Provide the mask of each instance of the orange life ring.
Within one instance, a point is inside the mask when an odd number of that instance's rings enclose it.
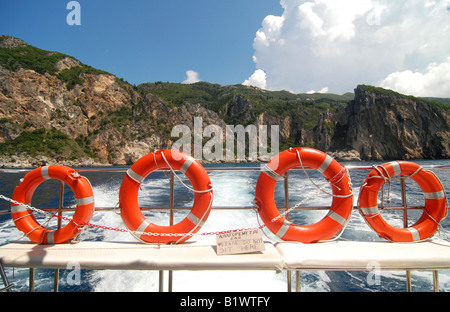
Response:
[[[255,194],[255,202],[262,220],[273,233],[280,238],[286,241],[297,241],[305,243],[311,243],[331,239],[343,228],[351,214],[353,206],[353,196],[350,184],[350,179],[344,167],[331,157],[320,151],[308,148],[299,148],[295,149],[290,149],[279,154],[269,161],[261,173],[257,182]],[[332,187],[333,198],[331,208],[328,214],[320,221],[312,225],[300,226],[287,221],[280,213],[277,208],[275,203],[274,196],[275,185],[285,172],[292,168],[300,166],[301,164],[318,170],[328,179]]]
[[[359,202],[360,212],[366,221],[373,230],[377,232],[380,237],[395,242],[414,242],[426,239],[434,235],[438,228],[439,223],[444,219],[447,213],[447,200],[444,188],[437,177],[430,171],[424,169],[415,163],[404,161],[396,161],[383,164],[370,172],[361,188]],[[408,228],[397,228],[389,225],[381,215],[378,208],[378,194],[381,187],[390,179],[395,176],[409,177],[416,182],[424,193],[425,201],[425,205],[423,214],[415,224]]]
[[[32,211],[23,205],[18,205],[14,203],[11,205],[12,217],[17,228],[24,233],[32,242],[40,244],[57,244],[66,242],[78,235],[82,224],[89,222],[94,210],[94,198],[92,189],[89,181],[85,178],[81,176],[73,169],[65,166],[57,165],[51,165],[37,168],[26,174],[23,180],[15,189],[12,196],[13,200],[26,205],[30,205],[33,194],[38,186],[47,179],[57,179],[67,184],[73,192],[76,199],[76,209],[72,219],[63,228],[55,230],[48,229],[39,224],[33,215]]]
[[[121,184],[119,195],[119,200],[122,218],[126,226],[132,233],[137,232],[142,233],[138,238],[146,242],[153,243],[182,243],[190,238],[189,234],[195,234],[201,228],[208,217],[212,206],[212,191],[210,178],[202,165],[193,158],[181,152],[173,150],[161,150],[149,154],[139,159],[128,171]],[[188,216],[178,223],[170,226],[161,226],[150,223],[142,213],[138,203],[138,192],[142,181],[152,172],[158,169],[166,169],[169,168],[183,172],[191,182],[195,193],[193,206]],[[158,234],[170,234],[168,235],[156,235]]]

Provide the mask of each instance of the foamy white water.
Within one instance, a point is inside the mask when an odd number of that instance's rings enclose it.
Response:
[[[205,292],[228,291],[240,291],[244,292],[267,291],[273,292],[286,291],[286,274],[269,271],[175,271],[173,275],[173,291]],[[149,271],[110,271],[93,271],[90,275],[90,282],[93,286],[93,291],[159,291],[159,272]],[[214,207],[227,207],[252,206],[254,194],[254,186],[251,179],[244,175],[234,177],[228,173],[228,178],[223,171],[216,175],[212,174],[211,179],[214,186]],[[255,211],[251,210],[244,211],[237,209],[232,211],[228,210],[213,210],[210,214],[204,227],[200,230],[199,234],[226,230],[259,227]],[[163,186],[167,183],[167,179],[164,177],[146,182],[139,192],[139,203],[152,204],[150,198],[165,197],[168,192]],[[94,187],[96,203],[99,207],[114,206],[117,202],[119,185],[112,187],[108,185]],[[110,212],[104,212],[95,214],[93,222],[97,224],[107,224],[112,227],[123,228],[123,224],[120,216]],[[135,239],[128,233],[112,231],[102,231],[102,240],[111,241],[134,241]],[[196,235],[188,241],[197,245],[215,244],[216,235]],[[146,217],[153,223],[166,226],[168,221],[165,214],[154,214]],[[164,280],[164,290],[168,289],[168,277],[166,272]],[[175,187],[178,191],[182,186],[176,181]],[[192,203],[186,202],[187,207]]]

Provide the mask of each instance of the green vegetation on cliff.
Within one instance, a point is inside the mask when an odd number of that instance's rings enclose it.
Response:
[[[77,84],[82,85],[84,81],[81,74],[85,73],[96,74],[110,74],[104,71],[99,70],[83,64],[66,69],[65,69],[58,73],[58,69],[56,65],[59,61],[65,58],[71,58],[75,60],[73,57],[62,53],[43,50],[33,46],[24,44],[15,48],[0,47],[0,65],[11,71],[15,71],[21,68],[29,69],[33,70],[42,75],[47,74],[56,75],[61,81],[65,82],[68,90],[72,89]],[[7,36],[0,36],[0,43],[8,38]]]
[[[70,68],[62,70],[57,76],[60,80],[66,83],[66,88],[69,90],[73,89],[74,86],[78,84],[78,85],[82,85],[84,82],[84,78],[83,80],[82,75],[83,73],[90,74],[96,74],[94,75],[103,74],[108,74],[110,73],[100,70],[96,69],[86,65],[82,65],[84,66],[74,66]]]
[[[450,99],[446,98],[439,98],[427,97],[421,98],[409,95],[405,95],[389,89],[384,89],[384,88],[367,85],[360,85],[358,86],[364,90],[377,94],[382,95],[394,96],[400,98],[406,99],[410,99],[414,101],[421,101],[434,105],[447,109],[449,109],[450,107]]]
[[[31,131],[22,131],[19,136],[12,140],[0,144],[0,155],[11,155],[26,154],[34,157],[39,155],[43,156],[58,157],[62,157],[68,159],[75,159],[83,157],[91,158],[95,158],[95,154],[90,151],[86,146],[78,144],[75,140],[69,138],[69,136],[54,128],[47,130],[42,128]],[[0,127],[6,123],[10,123],[12,122],[6,119],[0,119]]]
[[[345,106],[348,102],[354,98],[353,93],[347,93],[343,95],[327,94],[296,94],[286,91],[270,91],[242,85],[221,86],[221,85],[204,82],[200,82],[192,84],[170,83],[155,82],[138,85],[138,89],[142,94],[151,93],[157,95],[162,98],[171,106],[180,106],[186,103],[193,104],[198,104],[217,113],[227,124],[240,124],[247,125],[253,123],[258,115],[264,112],[275,117],[283,117],[296,115],[300,113],[304,116],[304,127],[312,130],[317,123],[318,115],[325,112],[327,110],[334,111]],[[246,119],[230,111],[230,105],[239,97],[246,102],[247,106],[240,109],[248,112]]]
[[[31,69],[41,74],[49,73],[54,75],[57,71],[55,64],[62,59],[68,56],[61,53],[42,50],[32,46],[28,45],[23,47],[19,47],[15,49],[4,48],[0,48],[0,64],[11,71],[15,71],[21,68]]]

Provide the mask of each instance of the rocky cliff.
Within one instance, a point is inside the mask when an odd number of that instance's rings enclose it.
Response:
[[[175,125],[184,125],[194,130],[194,117],[202,117],[203,127],[211,124],[218,125],[225,132],[226,125],[268,125],[278,125],[280,130],[280,150],[293,146],[311,146],[345,159],[389,159],[450,158],[448,106],[438,104],[367,86],[359,86],[353,95],[338,96],[332,95],[296,95],[285,91],[275,92],[241,86],[221,86],[202,82],[191,85],[155,83],[133,86],[109,73],[89,67],[70,56],[33,47],[18,39],[0,35],[0,167],[34,167],[48,163],[57,162],[73,166],[100,165],[130,165],[144,155],[157,149],[170,148],[179,137],[171,137],[171,131]]]
[[[388,159],[431,159],[450,158],[450,118],[449,109],[438,105],[415,98],[399,95],[392,92],[378,92],[372,88],[361,86],[355,90],[355,100],[350,102],[348,108],[348,127],[347,140],[348,144],[358,151],[363,159],[375,159],[379,160]]]
[[[317,133],[316,138],[320,148],[330,152],[345,151],[358,156],[363,160],[382,160],[441,159],[450,158],[450,111],[448,105],[399,94],[389,90],[362,85],[355,88],[355,99],[349,102],[346,108],[334,114],[323,114],[316,128]]]

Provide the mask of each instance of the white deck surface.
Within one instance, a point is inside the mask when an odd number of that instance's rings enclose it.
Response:
[[[75,244],[39,245],[32,243],[22,242],[5,245],[0,247],[0,258],[5,266],[12,267],[54,268],[65,269],[70,262],[77,262],[82,269],[153,270],[294,270],[363,270],[372,269],[375,264],[381,269],[387,270],[404,269],[450,269],[450,242],[434,241],[407,244],[384,242],[358,242],[342,241],[327,243],[310,244],[292,243],[284,242],[275,244],[265,243],[265,251],[251,254],[229,255],[217,256],[215,246],[188,244],[163,246],[148,245],[137,242],[94,242],[86,241]]]
[[[5,266],[44,268],[55,268],[66,269],[68,262],[78,262],[81,269],[106,269],[129,270],[273,270],[282,271],[284,262],[272,244],[266,242],[264,251],[251,254],[217,256],[215,246],[201,246],[189,244],[156,246],[139,243],[122,242],[90,242],[86,241],[75,244],[41,245],[30,243],[16,243],[0,246],[0,258]]]
[[[450,269],[450,242],[434,240],[429,242],[407,243],[373,242],[365,242],[343,241],[313,244],[279,243],[275,247],[284,261],[285,268],[291,270],[297,269],[304,270],[371,270],[375,266],[383,270],[408,269],[416,270],[425,269]]]

